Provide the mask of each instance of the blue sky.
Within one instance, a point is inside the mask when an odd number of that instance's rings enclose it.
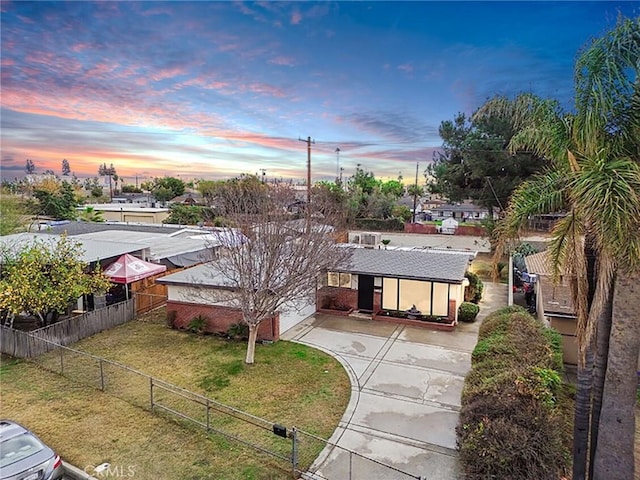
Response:
[[[346,178],[359,164],[380,178],[413,177],[417,160],[425,167],[441,143],[437,127],[460,112],[471,113],[494,94],[511,96],[524,91],[557,99],[570,110],[573,96],[573,64],[579,49],[614,26],[619,13],[632,18],[640,15],[640,2],[127,2],[2,2],[1,22],[1,127],[3,179],[23,175],[26,158],[33,160],[39,172],[49,168],[59,173],[63,157],[69,160],[72,170],[80,177],[96,175],[99,163],[112,163],[125,179],[170,175],[185,178],[221,178],[266,170],[267,178],[306,178],[306,145],[297,139],[311,136],[313,180],[336,178],[338,154]]]

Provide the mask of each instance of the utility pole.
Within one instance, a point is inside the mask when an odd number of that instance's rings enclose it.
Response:
[[[336,179],[336,182],[339,182],[340,174],[340,162],[339,157],[340,153],[340,149],[338,146],[335,151],[337,159]]]
[[[307,143],[307,209],[311,203],[311,144],[316,142],[314,142],[309,135],[306,140],[300,138],[297,140]]]
[[[419,162],[417,162],[416,165],[415,185],[414,189],[414,193],[413,210],[412,223],[416,223],[416,210],[417,204],[418,184],[418,180]]]

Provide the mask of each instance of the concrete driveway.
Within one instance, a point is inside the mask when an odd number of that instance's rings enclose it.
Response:
[[[481,319],[491,311],[507,304],[507,285],[485,284],[485,298],[481,305],[481,317],[473,324],[460,324],[454,332],[443,332],[380,322],[369,319],[318,314],[309,318],[282,336],[287,339],[325,350],[341,362],[351,377],[352,395],[346,412],[330,441],[364,456],[350,455],[346,450],[334,449],[319,458],[315,465],[317,473],[328,479],[387,479],[418,478],[445,480],[461,478],[457,460],[455,428],[457,424],[464,377],[470,368],[470,357],[477,340],[477,332]],[[399,471],[383,467],[368,459],[396,467]]]

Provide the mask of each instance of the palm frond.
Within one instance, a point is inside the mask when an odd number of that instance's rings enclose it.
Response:
[[[561,274],[567,278],[570,289],[572,301],[577,321],[576,332],[587,332],[589,319],[589,304],[588,300],[589,288],[587,276],[587,262],[585,254],[584,232],[584,223],[577,217],[576,212],[572,211],[565,217],[557,222],[552,232],[552,237],[548,247],[548,263],[553,268],[555,282]],[[579,362],[583,365],[587,344],[579,341]],[[580,338],[584,339],[584,333]]]
[[[597,240],[598,248],[619,261],[620,265],[628,269],[640,268],[640,164],[629,158],[612,158],[602,149],[596,157],[584,159],[580,163],[580,174],[573,177],[569,187],[573,201],[590,226]]]
[[[619,20],[618,25],[608,34],[593,41],[591,45],[585,48],[578,57],[575,68],[576,88],[577,127],[575,131],[577,143],[583,146],[585,155],[593,155],[604,143],[613,141],[627,144],[633,141],[633,133],[637,132],[640,115],[632,108],[638,93],[638,75],[640,71],[640,17],[633,19]],[[624,114],[631,111],[631,115]]]

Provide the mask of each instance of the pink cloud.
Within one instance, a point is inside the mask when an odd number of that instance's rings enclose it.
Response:
[[[73,45],[71,48],[71,50],[77,53],[87,50],[91,48],[91,45],[86,43],[80,43]]]
[[[248,85],[247,85],[246,89],[252,92],[264,95],[268,95],[279,98],[283,98],[287,96],[285,92],[281,89],[277,87],[263,83],[253,83]]]
[[[151,77],[154,81],[160,81],[166,79],[184,75],[187,74],[186,69],[179,67],[172,68],[162,69],[152,74]]]
[[[295,59],[291,57],[283,56],[279,56],[270,60],[269,63],[282,66],[287,66],[292,67],[296,65]]]
[[[299,10],[297,10],[297,9],[293,11],[290,19],[290,23],[293,25],[297,25],[301,22],[302,18],[302,15]]]

